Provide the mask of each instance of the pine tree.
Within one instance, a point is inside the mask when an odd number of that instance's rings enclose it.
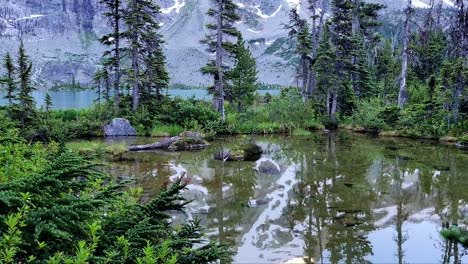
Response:
[[[335,48],[331,42],[330,21],[329,21],[324,24],[322,35],[317,51],[317,58],[315,63],[314,68],[317,73],[317,89],[318,91],[317,102],[322,104],[325,108],[320,112],[326,111],[328,118],[331,114],[331,95],[337,78],[334,67],[336,59],[336,53]]]
[[[338,107],[338,97],[340,93],[342,96],[341,101],[347,101],[350,99],[346,97],[350,78],[350,71],[352,58],[351,53],[354,47],[352,31],[353,11],[354,6],[352,0],[333,0],[332,5],[333,16],[331,20],[332,21],[331,36],[332,42],[335,47],[336,55],[336,59],[334,67],[337,78],[337,82],[333,86],[330,96],[331,104],[329,114],[330,121],[335,126],[337,122],[336,115]]]
[[[35,104],[34,100],[32,96],[32,91],[36,89],[31,86],[32,63],[26,53],[23,42],[21,41],[18,54],[18,67],[19,85],[20,83],[18,98],[20,110],[20,116],[21,124],[24,125],[29,122],[35,112]]]
[[[52,104],[52,99],[49,93],[47,92],[45,96],[45,102],[44,100],[45,106],[45,111],[48,112],[52,109],[53,103]]]
[[[161,90],[168,87],[170,78],[169,74],[166,68],[166,58],[164,54],[163,49],[164,40],[162,39],[162,35],[155,31],[150,33],[149,31],[144,43],[144,53],[146,54],[144,57],[144,61],[146,68],[144,74],[145,78],[144,83],[148,90],[147,89],[148,94],[152,94],[154,90],[154,92],[158,101],[160,101],[162,96]]]
[[[14,100],[16,100],[16,96],[15,93],[17,89],[15,82],[15,78],[16,70],[11,56],[10,53],[7,53],[4,58],[4,64],[3,64],[6,71],[6,75],[2,79],[2,84],[3,82],[6,86],[7,90],[6,89],[7,93],[4,98],[8,100],[8,103],[9,107],[12,107],[14,103]]]
[[[208,74],[213,76],[214,83],[214,87],[209,89],[209,92],[213,94],[213,106],[215,110],[221,114],[223,123],[225,119],[225,113],[224,104],[225,94],[224,87],[226,83],[225,75],[229,68],[226,62],[230,56],[234,56],[236,49],[236,44],[229,39],[240,37],[240,33],[234,26],[234,22],[240,19],[236,12],[237,6],[230,0],[215,0],[215,8],[210,8],[207,13],[216,22],[205,25],[210,32],[212,32],[201,41],[208,46],[207,51],[215,54],[216,58],[214,60],[210,60],[201,70],[203,74]]]
[[[145,65],[148,65],[148,55],[159,57],[155,59],[161,59],[162,50],[161,47],[161,37],[157,33],[160,28],[159,24],[156,19],[158,14],[160,13],[159,7],[150,0],[130,0],[127,8],[124,13],[124,20],[128,30],[122,33],[124,37],[128,40],[129,46],[124,49],[131,59],[131,66],[129,79],[133,87],[133,91],[132,95],[133,99],[132,106],[132,110],[135,111],[138,109],[142,89],[141,85],[145,83],[146,79],[144,75],[145,71],[141,71]],[[152,61],[151,65],[155,64],[155,60],[149,59]],[[154,52],[158,52],[159,56],[154,54]],[[158,77],[157,78],[163,79],[166,77]],[[152,83],[155,82],[153,78]]]
[[[226,74],[230,82],[228,92],[230,101],[237,104],[238,113],[244,110],[246,106],[251,105],[254,101],[254,94],[257,88],[257,76],[256,63],[248,47],[246,47],[245,42],[240,35],[237,42],[237,49],[235,55],[236,64],[234,68]]]
[[[451,32],[452,46],[452,56],[451,60],[458,62],[461,61],[461,68],[457,72],[456,80],[454,84],[452,117],[454,122],[457,123],[459,118],[459,113],[461,104],[461,100],[468,101],[468,96],[466,93],[466,88],[468,81],[466,74],[468,67],[468,10],[465,6],[465,0],[456,0],[455,5],[457,8],[457,14],[455,17],[455,23],[452,24]]]
[[[296,8],[292,8],[289,13],[289,24],[285,26],[288,30],[288,34],[290,38],[295,39],[296,43],[296,53],[299,57],[299,66],[297,70],[298,73],[297,78],[301,80],[301,94],[304,101],[307,97],[307,92],[309,85],[308,86],[310,67],[310,56],[313,48],[312,43],[309,26],[306,20],[301,18]]]
[[[313,47],[310,56],[310,70],[309,74],[308,85],[306,93],[307,95],[307,99],[310,99],[314,93],[317,85],[316,82],[317,75],[315,71],[314,64],[317,58],[317,51],[319,44],[320,39],[322,35],[322,32],[325,20],[325,14],[328,8],[328,0],[322,0],[320,8],[318,6],[318,0],[309,0],[309,9],[311,13],[312,22],[311,35],[312,45]]]
[[[114,32],[106,35],[101,38],[101,43],[108,46],[114,46],[110,51],[106,51],[103,56],[106,58],[110,57],[110,60],[106,60],[108,64],[113,66],[114,76],[114,103],[116,108],[118,108],[120,103],[120,92],[121,70],[121,54],[122,50],[121,45],[121,39],[122,35],[120,29],[122,17],[122,0],[100,0],[100,3],[106,6],[107,10],[104,14],[109,20],[108,22]]]
[[[351,82],[354,94],[359,97],[368,96],[372,94],[373,84],[371,80],[371,74],[370,63],[372,62],[371,58],[373,57],[372,51],[380,40],[380,36],[376,29],[381,25],[378,19],[378,13],[384,6],[380,4],[370,3],[366,3],[361,0],[353,0],[352,21],[352,37],[351,41],[352,45],[351,56],[351,66],[350,70]]]
[[[396,103],[398,93],[395,88],[396,87],[395,82],[397,78],[397,62],[394,53],[391,40],[387,39],[384,43],[382,47],[377,50],[377,56],[376,61],[375,72],[377,80],[380,80],[382,90],[381,91],[381,97],[384,102],[391,102],[393,99]]]

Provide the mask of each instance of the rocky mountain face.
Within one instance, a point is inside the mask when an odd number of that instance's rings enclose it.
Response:
[[[110,30],[102,14],[104,10],[97,0],[0,0],[0,57],[8,51],[16,53],[20,38],[23,39],[35,66],[33,78],[40,87],[49,87],[55,84],[69,84],[75,82],[84,85],[90,84],[104,48],[96,39]],[[288,13],[291,7],[297,6],[303,15],[307,16],[307,0],[236,0],[242,20],[236,22],[257,61],[260,83],[287,85],[292,83],[294,78],[294,63],[291,44],[283,27],[288,20]],[[199,69],[212,55],[207,53],[203,45],[199,42],[207,33],[204,26],[209,19],[205,14],[210,5],[210,0],[161,0],[156,3],[162,7],[161,21],[162,31],[166,40],[166,54],[173,84],[199,86],[209,84],[209,79],[200,73]],[[387,10],[398,10],[404,7],[406,0],[372,0],[388,5]],[[415,7],[426,8],[429,0],[413,0]],[[443,0],[445,6],[453,6],[452,0]]]

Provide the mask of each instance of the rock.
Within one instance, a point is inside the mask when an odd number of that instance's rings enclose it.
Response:
[[[214,159],[216,160],[233,161],[256,161],[261,158],[261,154],[263,153],[261,147],[253,143],[250,143],[243,145],[240,149],[232,150],[227,149],[223,149],[219,151],[214,154]]]
[[[244,160],[247,161],[257,161],[261,156],[263,152],[262,148],[256,144],[254,143],[248,143],[242,147],[242,149],[244,152]]]
[[[468,149],[468,144],[456,143],[455,146],[460,149]]]
[[[214,154],[214,159],[217,160],[225,160],[225,161],[229,159],[231,157],[231,153],[229,149],[224,149],[224,148]]]
[[[133,128],[128,120],[123,118],[114,118],[111,122],[111,123],[105,126],[104,127],[104,132],[105,136],[135,136],[137,135],[137,131]]]
[[[279,166],[272,161],[270,160],[263,160],[256,166],[256,170],[261,173],[272,174],[280,174],[280,170]]]

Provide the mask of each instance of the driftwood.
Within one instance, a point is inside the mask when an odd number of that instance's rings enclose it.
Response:
[[[162,140],[162,141],[151,144],[141,145],[137,145],[129,146],[129,151],[151,150],[156,149],[166,149],[173,143],[181,139],[180,138],[179,136],[175,136],[168,139]]]

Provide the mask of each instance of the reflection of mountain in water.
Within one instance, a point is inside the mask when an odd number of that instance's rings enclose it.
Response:
[[[174,153],[132,153],[127,156],[129,161],[113,165],[114,173],[125,175],[144,175],[139,180],[147,195],[154,195],[161,184],[172,181],[181,175],[191,180],[184,195],[195,201],[189,206],[187,217],[199,218],[208,229],[209,236],[231,246],[236,253],[232,260],[238,263],[277,263],[300,256],[307,256],[323,263],[400,262],[440,262],[447,263],[468,261],[465,250],[458,245],[444,240],[438,234],[443,224],[467,225],[468,219],[467,193],[468,181],[468,156],[458,150],[426,142],[400,140],[369,140],[362,136],[345,133],[334,134],[318,134],[308,138],[290,138],[274,137],[257,139],[265,152],[261,160],[257,162],[224,162],[212,160],[213,154],[221,145],[215,142],[211,149],[198,152]],[[228,138],[223,144],[238,144],[237,138]]]

